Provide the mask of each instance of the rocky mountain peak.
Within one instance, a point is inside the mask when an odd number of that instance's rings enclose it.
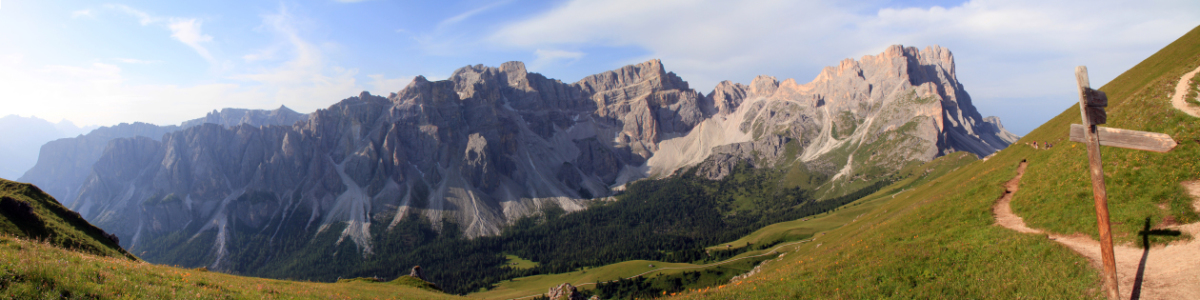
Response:
[[[841,61],[838,66],[828,66],[822,69],[814,81],[814,83],[824,83],[839,77],[843,77],[846,73],[850,72],[856,75],[861,75],[861,70],[858,66],[859,62],[849,58]]]
[[[930,46],[927,46],[924,50],[919,52],[920,65],[937,65],[943,67],[949,75],[949,77],[956,78],[954,58],[951,51],[938,45],[934,45]]]
[[[510,78],[514,76],[523,78],[527,73],[526,67],[524,63],[519,61],[511,61],[500,64],[502,65],[499,68],[500,72],[504,73],[509,74]]]
[[[733,113],[736,109],[748,95],[750,87],[739,83],[736,83],[726,80],[721,82],[706,96],[713,104],[715,109],[715,113],[723,115],[727,115]]]
[[[575,83],[588,93],[611,90],[638,85],[644,82],[648,82],[649,86],[669,90],[685,90],[689,88],[686,82],[672,72],[667,72],[659,59],[653,59],[648,61],[634,65],[630,65],[614,70],[589,76]]]
[[[751,83],[749,93],[753,96],[764,97],[768,97],[775,93],[781,83],[773,76],[759,75]]]
[[[971,103],[970,98],[955,76],[953,56],[948,49],[932,45],[924,50],[895,44],[879,54],[863,56],[860,60],[847,59],[825,68],[811,83],[799,84],[792,78],[779,83],[772,77],[760,76],[751,83],[744,98],[731,97],[738,91],[736,83],[721,83],[709,96],[725,115],[728,99],[740,99],[740,108],[731,115],[730,122],[739,122],[738,128],[749,137],[726,133],[722,134],[724,141],[738,146],[709,151],[712,157],[699,168],[710,178],[721,178],[736,164],[746,162],[753,166],[772,166],[778,156],[765,155],[778,152],[785,143],[773,143],[773,136],[780,136],[800,147],[798,159],[807,163],[809,169],[839,179],[850,176],[859,168],[895,169],[898,165],[873,165],[888,161],[925,161],[955,151],[966,151],[985,156],[1012,143],[1017,137],[989,119],[982,118]],[[880,159],[877,150],[847,157],[832,157],[833,153],[841,155],[875,147],[880,144],[895,144],[887,159]],[[660,173],[669,173],[680,166],[656,165]],[[774,92],[757,92],[774,87]]]
[[[237,108],[224,108],[219,111],[215,109],[202,118],[194,119],[182,122],[179,128],[187,128],[208,123],[216,124],[228,127],[236,126],[242,124],[248,124],[252,126],[273,125],[285,125],[289,126],[299,121],[307,118],[306,114],[296,112],[282,105],[274,110],[245,109]]]
[[[510,61],[501,64],[499,71],[507,76],[506,81],[508,86],[525,91],[529,91],[533,90],[532,86],[530,85],[529,74],[523,62],[517,61]]]

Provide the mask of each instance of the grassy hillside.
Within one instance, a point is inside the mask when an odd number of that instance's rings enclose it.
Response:
[[[723,262],[704,265],[640,260],[628,261],[566,273],[530,276],[500,282],[492,290],[466,295],[473,298],[496,299],[514,298],[543,293],[549,288],[566,282],[588,290],[596,287],[590,283],[626,278],[639,274],[649,279],[651,293],[659,295],[660,291],[678,292],[676,285],[671,282],[687,273],[700,273],[690,275],[702,277],[692,282],[678,285],[687,288],[701,288],[723,284],[732,277],[749,271],[757,262],[775,257],[773,250],[780,248],[791,249],[790,242],[803,240],[850,223],[856,218],[891,200],[891,196],[915,185],[933,180],[976,160],[970,153],[960,152],[940,158],[925,164],[911,166],[899,172],[904,179],[867,197],[833,211],[797,220],[778,223],[762,228],[735,241],[710,247],[711,250],[736,250],[751,244],[755,250],[743,252]]]
[[[889,185],[870,195],[864,197],[835,211],[813,217],[772,224],[734,241],[710,247],[711,250],[730,249],[735,249],[749,245],[769,245],[785,241],[806,239],[816,234],[842,226],[862,214],[873,210],[880,205],[892,199],[893,195],[911,188],[916,185],[936,179],[976,160],[975,156],[964,152],[959,152],[939,158],[927,163],[910,165],[898,172],[898,177],[905,179]]]
[[[75,213],[64,207],[57,201],[33,185],[0,179],[0,233],[11,236],[42,240],[54,245],[92,254],[138,260],[134,256],[128,253],[115,242],[106,237],[102,230],[92,225]]]
[[[457,297],[431,290],[421,281],[404,276],[392,282],[375,282],[371,280],[347,280],[337,283],[299,282],[235,276],[221,273],[156,265],[120,258],[101,256],[66,250],[43,242],[0,235],[0,294],[13,299],[462,299]]]
[[[1107,147],[1101,148],[1115,243],[1133,243],[1148,217],[1155,226],[1168,218],[1180,223],[1194,222],[1199,218],[1191,208],[1191,199],[1187,197],[1179,183],[1200,177],[1200,121],[1172,107],[1169,100],[1180,77],[1200,65],[1200,26],[1100,88],[1110,99],[1108,127],[1167,133],[1180,144],[1172,152],[1162,153]],[[1030,160],[1029,173],[1020,193],[1016,195],[1012,203],[1015,212],[1024,217],[1030,226],[1064,234],[1082,232],[1097,238],[1090,179],[1087,174],[1086,148],[1069,141],[1069,124],[1082,123],[1077,104],[1024,137],[1022,141],[1050,141],[1057,146],[1048,151],[1027,151]],[[1165,237],[1153,236],[1157,240]]]
[[[1040,235],[1021,234],[995,225],[990,207],[1003,192],[1002,183],[1014,177],[1018,163],[1027,159],[1030,164],[1012,203],[1015,211],[1031,226],[1059,233],[1082,233],[1095,236],[1096,226],[1083,148],[1068,141],[1068,124],[1079,122],[1079,109],[1073,106],[988,160],[973,163],[947,175],[904,192],[847,225],[798,246],[779,261],[767,263],[761,274],[742,282],[700,291],[682,293],[685,298],[779,299],[784,298],[893,298],[1100,299],[1098,271],[1084,258]],[[1101,88],[1110,98],[1108,126],[1168,133],[1181,143],[1173,152],[1162,154],[1110,148],[1102,149],[1116,243],[1131,243],[1146,218],[1159,225],[1168,218],[1181,223],[1197,221],[1196,215],[1187,209],[1188,200],[1179,183],[1200,177],[1195,161],[1200,157],[1200,122],[1170,107],[1168,94],[1180,76],[1200,65],[1200,28],[1197,28]],[[1050,141],[1055,147],[1041,150],[1023,145],[1033,141]],[[1064,76],[1070,76],[1072,70],[1063,70]]]

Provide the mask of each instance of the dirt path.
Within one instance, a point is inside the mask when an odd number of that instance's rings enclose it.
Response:
[[[1155,246],[1146,250],[1136,245],[1115,245],[1114,250],[1116,259],[1119,282],[1119,290],[1124,299],[1200,299],[1200,238],[1189,241],[1171,243],[1165,246]],[[1023,161],[1018,168],[1018,174],[1005,184],[1006,190],[1005,194],[999,198],[993,209],[998,225],[1023,233],[1044,234],[1042,230],[1027,227],[1020,216],[1015,215],[1011,209],[1010,202],[1019,187],[1020,180],[1024,173],[1027,163]],[[1100,247],[1098,242],[1083,234],[1070,235],[1047,234],[1049,238],[1088,258],[1096,268],[1100,269]],[[1193,208],[1200,212],[1200,181],[1183,182],[1184,187],[1194,198]],[[1165,229],[1179,230],[1195,237],[1200,237],[1200,222],[1166,227]]]
[[[1172,106],[1194,117],[1200,117],[1200,107],[1195,107],[1188,104],[1184,99],[1191,80],[1200,70],[1200,66],[1197,69],[1183,75],[1177,85],[1174,93],[1171,99]]]

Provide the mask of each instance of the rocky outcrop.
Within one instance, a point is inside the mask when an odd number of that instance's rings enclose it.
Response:
[[[699,165],[696,172],[707,179],[720,179],[730,174],[737,165],[744,163],[753,168],[769,168],[780,162],[784,158],[786,145],[790,138],[773,135],[753,141],[731,144],[714,147],[711,155],[705,163]]]
[[[414,266],[411,270],[409,276],[415,278],[420,279],[426,281],[428,281],[425,276],[420,266]]]
[[[749,87],[738,83],[734,83],[726,80],[721,82],[705,97],[714,103],[714,108],[716,113],[722,115],[728,115],[733,113],[741,105],[743,100],[747,97],[747,91]]]
[[[577,288],[568,283],[564,283],[560,285],[555,287],[551,287],[547,293],[546,297],[551,300],[583,300],[587,298],[584,295],[578,292]]]
[[[859,170],[896,170],[912,160],[927,161],[950,151],[965,150],[984,155],[1003,147],[1010,138],[998,123],[981,119],[954,76],[952,57],[944,49],[932,47],[923,51],[896,46],[883,53],[827,68],[812,82],[803,84],[761,75],[748,85],[724,82],[705,97],[655,60],[594,75],[569,84],[527,71],[521,62],[507,62],[498,67],[468,66],[455,71],[446,81],[430,81],[419,75],[404,89],[385,97],[362,93],[315,112],[300,122],[267,126],[203,124],[162,135],[162,139],[122,138],[109,143],[75,196],[66,202],[89,220],[114,233],[134,252],[164,253],[179,245],[146,245],[141,242],[172,236],[186,236],[188,245],[211,245],[205,263],[219,270],[238,240],[288,238],[314,239],[335,227],[336,244],[351,243],[365,256],[379,254],[372,250],[382,236],[406,218],[424,218],[439,229],[451,222],[467,237],[490,236],[517,219],[557,206],[569,212],[585,208],[592,198],[609,197],[625,183],[649,176],[667,176],[684,167],[697,166],[703,176],[716,179],[728,175],[738,163],[766,169],[797,164],[838,182],[864,178]]]
[[[34,211],[32,206],[27,203],[8,196],[2,196],[0,199],[0,209],[6,217],[15,221],[24,222],[29,222],[40,221]]]

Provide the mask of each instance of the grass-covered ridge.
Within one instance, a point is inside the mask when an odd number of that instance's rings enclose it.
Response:
[[[1069,124],[1079,122],[1078,106],[1072,106],[1013,145],[985,161],[977,162],[900,194],[850,224],[818,237],[815,242],[800,245],[778,262],[768,264],[762,273],[743,282],[701,292],[693,291],[683,294],[687,298],[779,299],[788,298],[907,299],[945,298],[966,299],[991,298],[1102,299],[1099,272],[1085,258],[1041,235],[1021,234],[996,225],[990,209],[1003,190],[1002,184],[1015,176],[1018,164],[1025,159],[1030,163],[1012,203],[1015,211],[1031,226],[1059,233],[1082,233],[1095,236],[1096,226],[1083,148],[1068,141]],[[1169,133],[1180,145],[1170,153],[1162,154],[1106,147],[1102,149],[1116,243],[1131,243],[1147,216],[1156,227],[1169,218],[1178,223],[1196,222],[1197,216],[1185,206],[1190,200],[1184,195],[1179,182],[1200,178],[1196,163],[1200,155],[1200,121],[1171,108],[1168,97],[1180,76],[1200,64],[1200,31],[1198,27],[1099,89],[1109,95],[1109,127]],[[1025,146],[1032,141],[1051,142],[1055,147],[1048,149]]]
[[[462,299],[438,291],[419,279],[402,277],[390,282],[373,282],[365,280],[352,280],[336,283],[300,282],[237,276],[214,272],[157,265],[127,259],[95,255],[67,250],[44,242],[0,235],[0,294],[12,299]]]
[[[16,237],[41,240],[54,245],[92,254],[138,260],[135,256],[128,253],[114,241],[105,236],[105,232],[89,223],[77,214],[63,206],[56,200],[35,186],[28,184],[0,179],[0,230],[0,234]]]

